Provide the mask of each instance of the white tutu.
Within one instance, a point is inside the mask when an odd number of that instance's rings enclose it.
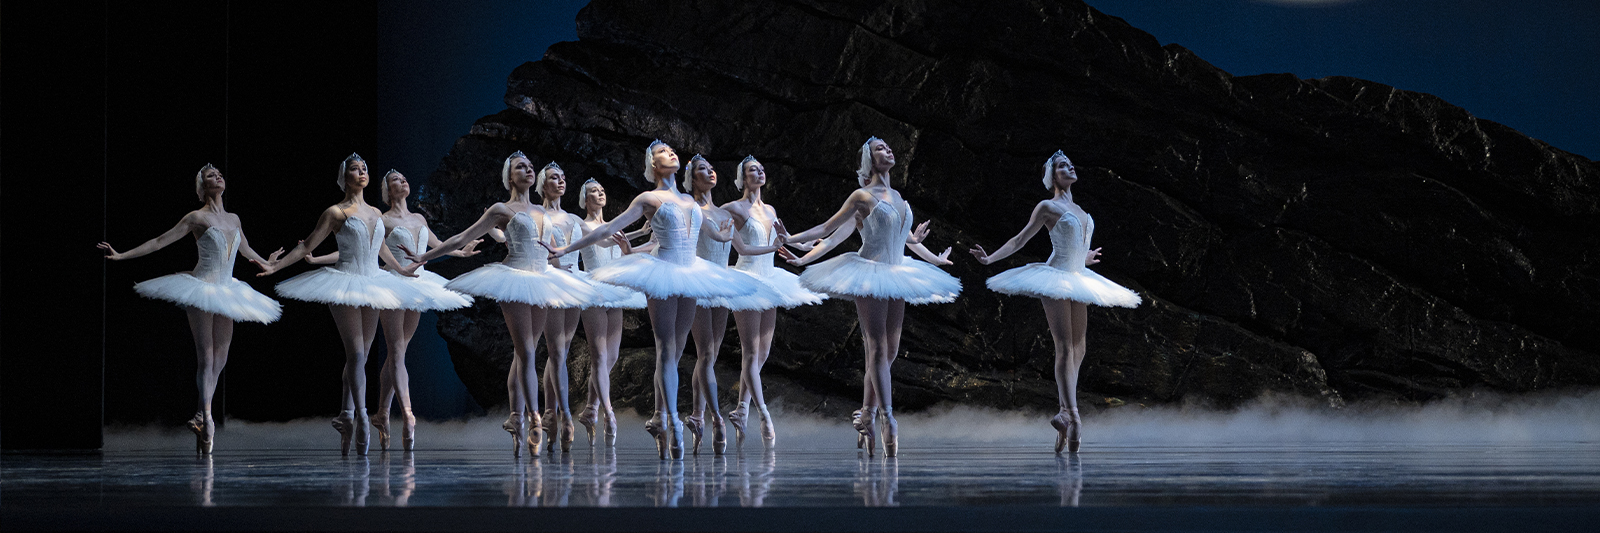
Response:
[[[799,276],[785,270],[773,267],[769,267],[756,270],[744,270],[737,267],[734,269],[747,273],[771,288],[777,296],[777,301],[774,307],[791,308],[803,305],[812,305],[819,304],[829,296],[806,289],[801,284]]]
[[[471,295],[502,301],[518,302],[539,307],[564,309],[586,307],[599,298],[594,285],[567,272],[547,267],[537,271],[519,269],[500,263],[492,263],[456,277],[444,286],[448,289]]]
[[[588,272],[577,271],[572,274],[591,283],[598,296],[595,302],[584,307],[589,308],[643,309],[648,307],[647,299],[643,293],[626,287],[594,281]]]
[[[953,302],[961,291],[961,281],[928,263],[905,256],[898,264],[875,261],[861,257],[857,252],[848,252],[806,269],[798,278],[804,288],[837,298],[852,299],[861,297],[890,300],[898,299],[913,304],[944,303]]]
[[[628,287],[643,293],[650,299],[663,299],[675,297],[688,297],[700,299],[741,296],[753,293],[762,285],[752,277],[735,273],[730,269],[694,256],[684,264],[673,263],[648,254],[629,254],[591,272],[594,279],[601,282]]]
[[[1138,294],[1113,282],[1086,268],[1071,271],[1055,268],[1046,263],[1033,263],[1005,271],[988,279],[986,285],[993,291],[1006,294],[1073,301],[1100,306],[1134,308],[1142,302]]]
[[[445,288],[449,280],[439,275],[424,269],[420,269],[415,272],[418,277],[406,277],[394,272],[396,277],[418,289],[424,297],[422,311],[438,311],[459,309],[473,305],[471,297]]]
[[[745,295],[730,297],[721,297],[697,299],[697,306],[708,308],[726,308],[733,311],[758,311],[784,307],[785,298],[773,288],[756,277],[744,272],[732,269],[727,269],[736,276],[748,279],[755,286],[755,291]]]
[[[293,277],[277,284],[275,290],[280,297],[308,302],[366,307],[384,310],[398,309],[423,310],[427,308],[429,299],[423,291],[385,270],[377,269],[370,275],[344,271],[331,267],[322,267]]]
[[[225,316],[236,322],[243,321],[270,323],[281,317],[281,306],[278,302],[255,290],[247,284],[231,277],[222,279],[214,283],[201,280],[188,273],[178,273],[159,277],[136,284],[134,288],[137,293],[145,297],[174,303]]]

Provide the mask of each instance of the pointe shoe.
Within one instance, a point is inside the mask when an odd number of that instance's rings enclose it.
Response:
[[[524,440],[524,418],[522,413],[513,411],[502,426],[513,438],[513,452],[515,457],[520,457],[521,453],[522,444]]]
[[[875,411],[869,407],[865,406],[861,409],[852,412],[852,425],[858,432],[857,441],[858,449],[864,449],[870,458],[875,452],[876,444]]]
[[[354,422],[353,417],[353,411],[345,411],[331,421],[333,428],[338,431],[341,437],[341,455],[348,455],[351,447]]]
[[[617,428],[616,417],[614,411],[608,410],[603,413],[605,424],[605,429],[604,434],[605,444],[610,447],[615,447],[616,443],[616,438]]]
[[[1051,426],[1056,429],[1058,433],[1054,448],[1056,454],[1060,455],[1066,445],[1070,423],[1067,413],[1063,411],[1055,415],[1050,421]]]
[[[543,420],[540,414],[530,410],[525,416],[524,424],[526,429],[525,441],[531,457],[539,457],[541,452],[540,444],[543,431],[544,431]]]
[[[386,410],[381,410],[371,417],[371,424],[372,428],[377,430],[381,450],[386,451],[389,447],[390,443],[389,420],[389,412]]]
[[[575,432],[576,428],[570,415],[562,418],[558,426],[561,433],[560,440],[562,453],[570,453],[575,437]]]
[[[701,417],[691,416],[686,416],[683,421],[686,428],[691,434],[693,439],[692,446],[692,455],[698,456],[700,449],[703,436],[703,423]]]
[[[203,455],[212,453],[213,443],[213,439],[208,434],[208,417],[204,411],[197,411],[196,415],[185,424],[196,436],[196,452]],[[215,426],[211,426],[213,433]]]
[[[653,417],[646,422],[645,429],[651,436],[657,448],[659,458],[664,460],[668,458],[667,446],[665,438],[665,433],[662,427],[662,413],[658,411]]]
[[[711,427],[713,436],[712,441],[712,448],[715,455],[723,455],[726,451],[727,441],[725,431],[724,419],[719,416],[714,416]]]
[[[759,411],[762,418],[762,425],[761,429],[763,440],[768,447],[773,447],[775,444],[775,430],[772,422],[772,418],[768,410],[767,406],[764,404],[759,406]]]
[[[368,452],[370,435],[369,418],[365,413],[358,413],[358,417],[355,421],[354,430],[354,442],[353,446],[359,456],[366,456]]]
[[[559,433],[558,432],[556,413],[554,409],[545,409],[542,414],[541,422],[540,426],[547,441],[547,448],[553,452],[556,448]]]
[[[898,444],[897,437],[898,430],[897,423],[894,418],[891,408],[882,408],[882,412],[884,417],[884,425],[885,433],[883,441],[885,453],[885,457],[897,457]]]
[[[401,431],[403,450],[407,452],[413,451],[415,440],[416,418],[409,408],[403,410],[405,424],[402,426]]]
[[[1075,409],[1070,411],[1069,426],[1065,436],[1067,440],[1067,446],[1069,453],[1077,453],[1081,445],[1081,417]]]
[[[584,426],[586,431],[588,442],[591,448],[595,446],[595,427],[598,416],[598,404],[591,404],[576,417],[576,422]]]
[[[727,416],[727,421],[735,430],[738,445],[742,447],[745,437],[748,412],[748,404],[742,401],[736,409],[729,412]]]
[[[672,425],[670,434],[671,440],[670,442],[672,458],[675,460],[681,460],[684,454],[683,425],[682,421],[676,419],[676,417],[669,416],[665,418]]]

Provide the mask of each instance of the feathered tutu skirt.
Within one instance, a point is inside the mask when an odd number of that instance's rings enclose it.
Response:
[[[499,263],[491,263],[456,277],[446,284],[445,288],[466,294],[501,301],[517,302],[544,308],[580,308],[589,306],[599,298],[593,284],[565,271],[553,268],[536,271],[515,268]]]
[[[225,316],[236,322],[247,321],[267,324],[281,318],[281,305],[276,301],[255,290],[247,284],[231,277],[214,283],[202,280],[188,273],[176,273],[137,283],[134,287],[135,291],[143,297],[166,301]]]
[[[675,297],[687,297],[699,299],[742,296],[756,292],[763,285],[751,277],[697,257],[687,264],[679,264],[663,260],[653,255],[640,253],[626,255],[592,271],[591,276],[597,281],[618,285],[642,292],[650,299],[663,299]]]
[[[597,300],[585,308],[646,309],[649,304],[644,294],[631,288],[595,281],[590,273],[583,271],[571,272],[579,278],[589,282],[597,293]]]
[[[769,285],[758,278],[744,271],[730,268],[725,268],[730,274],[744,279],[754,285],[755,289],[752,293],[739,296],[706,298],[697,299],[697,306],[708,308],[726,308],[733,311],[760,311],[784,306],[784,297]]]
[[[407,277],[394,272],[396,277],[416,288],[424,296],[421,311],[438,311],[458,309],[471,306],[473,302],[470,296],[444,288],[449,280],[437,274],[420,268],[416,273],[418,277]]]
[[[275,290],[279,296],[306,302],[366,307],[384,310],[400,309],[423,310],[427,307],[429,299],[422,290],[389,271],[379,270],[370,275],[344,271],[331,267],[323,267],[294,276],[277,284]]]
[[[735,270],[752,276],[772,290],[776,300],[772,306],[760,308],[765,309],[780,307],[785,308],[791,308],[803,305],[810,305],[819,304],[829,296],[806,289],[801,284],[799,276],[783,269],[770,267],[752,270],[747,270],[734,266]]]
[[[988,279],[986,285],[993,291],[1005,294],[1073,301],[1100,306],[1134,308],[1142,302],[1138,294],[1113,282],[1086,268],[1074,272],[1053,267],[1046,263],[1033,263],[1005,271]]]
[[[808,268],[798,277],[801,285],[806,289],[842,299],[869,298],[892,300],[899,299],[911,304],[952,303],[961,291],[960,280],[928,263],[905,256],[899,264],[890,264],[863,258],[856,252],[848,252]]]

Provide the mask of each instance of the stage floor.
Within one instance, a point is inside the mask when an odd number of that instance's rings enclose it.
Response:
[[[0,502],[7,530],[79,528],[285,530],[293,529],[494,530],[701,530],[799,531],[820,530],[1279,530],[1283,529],[1560,530],[1600,521],[1600,443],[1506,444],[1375,443],[1172,446],[1093,446],[1076,455],[1055,456],[1047,446],[910,446],[898,458],[868,457],[847,446],[765,449],[756,441],[720,457],[704,454],[679,461],[661,461],[645,446],[595,451],[580,441],[571,453],[516,459],[506,450],[428,450],[345,457],[326,449],[221,449],[209,458],[182,451],[114,451],[85,455],[5,455],[0,470]]]

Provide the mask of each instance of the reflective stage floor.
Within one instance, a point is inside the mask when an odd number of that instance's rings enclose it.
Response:
[[[1208,530],[1212,531],[1343,530],[1573,530],[1600,524],[1600,443],[1450,445],[1435,443],[1382,443],[1155,446],[1096,445],[1077,455],[1058,457],[1046,446],[1017,447],[938,445],[905,448],[899,458],[866,457],[848,446],[787,446],[768,451],[755,440],[721,458],[705,454],[680,461],[658,461],[647,444],[597,452],[580,441],[571,453],[516,459],[506,450],[437,450],[343,458],[327,449],[221,449],[209,458],[172,450],[114,450],[92,455],[7,455],[0,459],[0,503],[5,529],[370,530],[562,530],[745,531]]]

